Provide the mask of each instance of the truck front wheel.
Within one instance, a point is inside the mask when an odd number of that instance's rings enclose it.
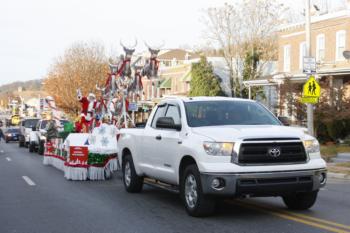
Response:
[[[203,194],[201,185],[200,174],[196,165],[193,164],[186,167],[181,178],[180,189],[180,194],[186,208],[187,213],[191,216],[198,217],[211,215],[214,211],[216,203],[214,199]]]
[[[318,190],[315,190],[317,191],[298,193],[296,193],[288,195],[282,197],[284,202],[289,209],[298,210],[304,210],[308,209],[312,207],[316,201],[318,192]]]
[[[134,193],[141,192],[143,187],[143,177],[138,176],[135,170],[134,164],[132,159],[131,155],[126,155],[122,164],[123,180],[124,185],[127,192]]]

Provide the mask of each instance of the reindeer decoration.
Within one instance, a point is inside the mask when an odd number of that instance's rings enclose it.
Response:
[[[142,93],[143,89],[142,78],[141,72],[143,67],[137,64],[141,59],[141,57],[139,57],[131,64],[132,72],[132,83],[129,87],[128,92],[130,93],[133,100],[134,102],[135,98],[135,94],[138,98]]]
[[[157,58],[159,51],[160,53],[160,48],[163,47],[164,43],[164,41],[160,46],[152,48],[153,47],[149,46],[145,41],[145,44],[147,47],[150,53],[150,57],[146,62],[146,63],[143,68],[141,73],[143,77],[144,76],[145,76],[149,79],[157,79],[158,77],[159,62]]]
[[[135,124],[128,114],[128,102],[129,100],[134,102],[138,100],[143,91],[142,78],[144,76],[153,81],[157,81],[158,74],[159,62],[157,58],[161,46],[156,47],[152,47],[145,43],[150,53],[150,57],[144,66],[137,65],[141,58],[140,56],[131,64],[131,60],[137,44],[136,38],[134,44],[131,46],[125,46],[121,40],[120,44],[123,48],[125,55],[121,55],[116,63],[110,62],[109,67],[111,69],[104,87],[100,87],[96,84],[96,88],[100,93],[101,98],[98,111],[101,119],[108,116],[110,120],[115,120],[114,116],[118,116],[116,123],[118,127],[128,127],[128,123]]]
[[[127,47],[120,40],[120,45],[122,46],[125,53],[125,56],[121,55],[120,60],[118,66],[118,72],[117,74],[119,77],[116,81],[119,90],[128,90],[133,81],[131,66],[131,59],[134,52],[137,44],[137,40],[135,38],[135,42],[133,46]]]

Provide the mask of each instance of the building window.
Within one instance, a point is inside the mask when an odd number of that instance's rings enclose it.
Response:
[[[336,60],[344,60],[343,51],[345,50],[346,38],[346,34],[345,30],[341,30],[336,32]]]
[[[316,60],[319,61],[324,61],[325,57],[325,38],[324,34],[319,34],[321,35],[317,35],[316,40]]]
[[[284,57],[283,62],[284,60],[283,67],[284,72],[290,72],[291,56],[291,46],[289,45],[285,45],[284,48]]]
[[[171,65],[172,67],[177,65],[177,59],[175,58],[173,58],[171,62]]]
[[[307,56],[306,55],[306,42],[301,42],[299,46],[299,69],[303,69],[303,57]]]

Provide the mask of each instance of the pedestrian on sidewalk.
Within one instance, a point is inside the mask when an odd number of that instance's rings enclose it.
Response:
[[[0,143],[2,138],[3,139],[5,140],[5,139],[2,128],[0,128]]]
[[[1,143],[1,139],[2,137],[5,141],[5,139],[2,128],[0,126],[0,141]],[[0,153],[4,153],[4,150],[2,149],[2,145],[0,148]]]

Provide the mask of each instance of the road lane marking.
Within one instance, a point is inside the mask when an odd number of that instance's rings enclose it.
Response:
[[[276,211],[284,214],[291,215],[308,220],[309,220],[326,224],[345,229],[350,230],[350,226],[331,221],[318,218],[306,215],[306,214],[297,213],[290,211],[283,210],[268,206],[263,204],[251,203],[250,203],[243,201],[237,200],[240,202],[249,205],[255,205],[253,206],[264,208],[272,211]]]
[[[293,213],[288,211],[284,211],[277,209],[271,207],[261,206],[257,204],[249,203],[242,201],[237,200],[233,201],[228,201],[232,204],[256,210],[289,220],[301,223],[318,228],[326,230],[331,232],[342,233],[350,233],[350,231],[344,230],[345,229],[349,229],[350,226],[348,226],[341,224],[325,220],[312,217],[300,214]],[[321,223],[319,223],[315,222],[317,221]],[[333,225],[334,226],[329,226],[329,225]],[[306,216],[307,218],[304,217]]]
[[[11,160],[11,158],[7,157],[6,156],[6,160],[10,162]]]
[[[22,176],[22,177],[26,182],[29,186],[35,186],[36,185],[30,178],[26,176]]]

